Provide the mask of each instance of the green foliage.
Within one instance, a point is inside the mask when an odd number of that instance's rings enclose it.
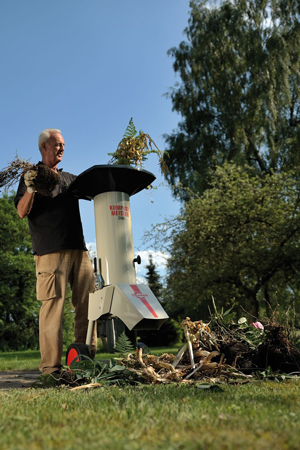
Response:
[[[130,353],[135,352],[135,348],[132,343],[131,341],[123,331],[118,338],[116,342],[115,349],[115,351],[120,353],[122,355],[126,355]]]
[[[259,377],[264,381],[274,380],[276,383],[285,381],[289,379],[299,379],[299,374],[298,372],[296,377],[295,374],[290,374],[280,373],[274,372],[270,366],[269,365],[265,371],[259,371],[257,374],[258,378]]]
[[[152,330],[139,330],[138,333],[139,340],[144,343],[152,349],[152,347],[174,345],[182,342],[183,338],[183,330],[179,323],[171,318],[166,320],[158,331]]]
[[[131,118],[123,136],[123,138],[130,139],[128,138],[133,138],[137,135],[137,131],[134,124],[132,116]]]
[[[146,267],[147,271],[145,277],[147,281],[149,288],[150,288],[157,299],[160,300],[161,296],[162,287],[163,287],[161,280],[161,277],[157,270],[157,266],[154,263],[152,254],[149,254],[149,262],[147,266]]]
[[[237,313],[231,308],[224,312],[222,308],[220,312],[218,312],[213,298],[213,310],[210,314],[210,327],[213,331],[222,335],[226,335],[227,338],[231,337],[236,341],[238,341],[248,345],[250,349],[254,350],[263,343],[265,337],[264,332],[260,329],[256,328],[250,323],[248,321],[246,317],[241,317],[238,319],[236,319]]]
[[[79,384],[100,383],[104,385],[116,385],[129,384],[133,382],[135,378],[134,374],[123,365],[119,364],[117,360],[111,358],[108,362],[100,361],[95,361],[85,355],[81,355],[80,360],[76,362],[77,356],[75,359],[70,365],[71,372],[76,376],[76,380]],[[124,349],[128,347],[128,342],[122,337],[119,347]]]
[[[68,345],[74,341],[74,311],[71,298],[72,294],[69,284],[67,287],[66,299],[65,300],[63,316],[62,322],[63,328],[63,341],[64,345]]]
[[[22,221],[19,217],[17,213],[13,202],[14,194],[5,194],[0,199],[0,264],[1,268],[0,279],[0,351],[34,349],[38,347],[38,323],[39,305],[36,300],[35,291],[35,270],[33,258],[31,250],[31,243],[27,221]]]
[[[255,174],[251,176],[241,168],[233,164],[225,164],[223,168],[218,167],[212,179],[212,188],[206,191],[201,197],[195,196],[186,204],[182,215],[172,222],[172,242],[169,249],[171,257],[168,261],[168,275],[166,292],[164,296],[167,311],[174,317],[190,316],[194,320],[207,319],[207,305],[211,303],[212,295],[216,300],[217,307],[233,308],[241,314],[240,306],[255,317],[265,309],[269,312],[268,303],[274,308],[278,301],[285,312],[293,301],[299,308],[299,284],[300,256],[299,252],[300,238],[300,209],[299,205],[300,193],[300,185],[293,172],[279,174],[275,173],[262,178]]]
[[[169,54],[173,59],[174,70],[181,80],[169,93],[174,109],[182,118],[173,134],[165,135],[169,155],[167,179],[171,185],[176,185],[175,194],[182,192],[178,181],[195,192],[202,193],[210,184],[211,172],[227,161],[233,161],[239,165],[250,165],[259,173],[271,173],[272,169],[279,170],[288,170],[300,164],[299,154],[300,136],[300,55],[299,2],[280,0],[227,0],[215,3],[192,0],[189,23],[185,31],[186,39],[176,48],[170,49]]]

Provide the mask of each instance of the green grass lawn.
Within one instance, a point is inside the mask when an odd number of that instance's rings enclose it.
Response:
[[[300,431],[299,427],[300,409],[299,396],[300,392],[299,383],[294,381],[278,383],[268,381],[244,385],[225,385],[222,391],[204,391],[194,386],[176,385],[160,385],[128,387],[104,387],[91,390],[70,391],[66,388],[34,389],[4,391],[0,392],[0,425],[1,435],[0,448],[7,450],[22,450],[53,449],[76,450],[82,449],[133,450],[161,449],[165,450],[188,449],[218,450],[233,449],[251,449],[270,450],[299,449]]]
[[[300,380],[287,380],[282,382],[266,381],[256,381],[241,385],[222,385],[220,390],[203,390],[194,385],[173,384],[167,385],[149,385],[101,387],[96,389],[84,389],[72,391],[68,387],[0,391],[0,450],[37,450],[41,449],[88,450],[173,450],[182,449],[225,450],[230,449],[291,450],[300,448],[300,401]],[[37,368],[39,361],[39,352],[0,353],[1,371],[5,367],[13,368],[18,363],[29,369]],[[176,352],[176,349],[153,349],[150,353]],[[105,359],[113,355],[97,354],[97,359]]]
[[[27,351],[5,352],[0,352],[0,371],[11,370],[38,370],[40,361],[40,354],[39,350],[29,350]],[[162,354],[167,352],[176,354],[181,345],[179,344],[176,346],[166,348],[164,347],[159,347],[151,349],[151,354],[158,355]],[[117,353],[113,354],[105,353],[98,351],[95,360],[108,359],[119,355]],[[65,360],[66,348],[63,353],[62,362],[63,366],[65,364]]]

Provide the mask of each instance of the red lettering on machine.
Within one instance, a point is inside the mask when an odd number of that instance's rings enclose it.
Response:
[[[110,211],[112,216],[118,216],[125,217],[129,217],[129,207],[122,205],[110,205]]]

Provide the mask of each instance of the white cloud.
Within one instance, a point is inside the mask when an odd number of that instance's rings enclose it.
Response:
[[[147,280],[146,282],[145,278],[138,276],[136,278],[136,284],[147,284]]]
[[[137,276],[144,276],[147,272],[146,266],[149,264],[149,258],[151,254],[153,262],[156,266],[157,272],[163,277],[165,276],[166,266],[167,261],[169,257],[169,254],[151,249],[147,249],[149,250],[138,251],[137,254],[139,254],[141,258],[141,263],[140,265],[136,265],[136,270]]]

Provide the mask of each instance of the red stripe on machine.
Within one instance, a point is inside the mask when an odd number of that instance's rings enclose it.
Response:
[[[147,294],[143,294],[140,290],[137,285],[130,285],[130,286],[134,292],[132,295],[141,300],[142,302],[156,319],[158,316],[152,307],[146,299]]]

